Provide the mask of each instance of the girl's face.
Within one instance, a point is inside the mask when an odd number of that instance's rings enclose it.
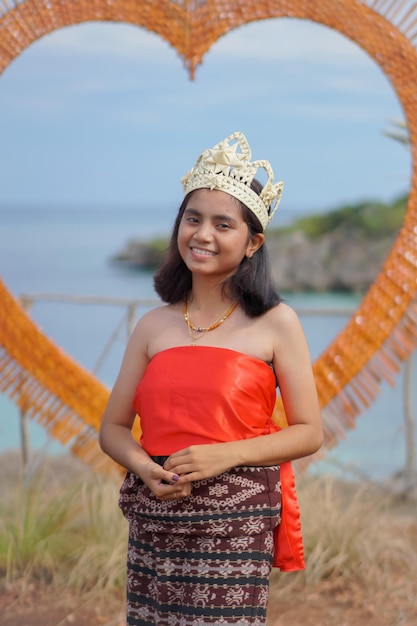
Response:
[[[194,273],[217,276],[220,280],[235,273],[245,255],[251,257],[264,241],[264,234],[257,234],[250,238],[248,226],[243,219],[238,201],[227,193],[218,190],[198,189],[192,193],[188,201],[181,219],[178,232],[178,248],[182,258],[190,271]]]

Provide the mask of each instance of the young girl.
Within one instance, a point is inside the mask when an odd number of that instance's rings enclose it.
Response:
[[[279,204],[283,183],[273,183],[273,172],[268,161],[251,161],[251,151],[244,135],[238,132],[201,154],[192,170],[182,179],[185,195],[176,219],[167,260],[155,277],[155,290],[166,304],[143,315],[133,332],[103,418],[100,434],[101,449],[129,471],[121,489],[120,505],[129,523],[127,590],[127,624],[145,626],[199,626],[211,624],[265,625],[269,577],[272,564],[286,571],[304,568],[300,521],[290,461],[316,452],[322,443],[320,414],[308,347],[298,318],[273,289],[263,233]],[[273,420],[278,386],[289,427],[280,429]],[[140,418],[142,433],[138,443],[130,432],[136,413]],[[268,178],[263,188],[254,176],[262,168]]]

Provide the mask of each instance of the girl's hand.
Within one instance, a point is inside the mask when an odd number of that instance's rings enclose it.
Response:
[[[163,468],[180,476],[180,484],[186,484],[190,482],[220,475],[235,465],[231,452],[231,446],[227,444],[222,443],[220,444],[212,444],[194,445],[174,453],[167,459]]]
[[[182,499],[188,497],[191,493],[191,482],[179,483],[180,477],[177,473],[165,469],[155,462],[151,461],[142,465],[138,474],[141,479],[159,500],[169,500]]]

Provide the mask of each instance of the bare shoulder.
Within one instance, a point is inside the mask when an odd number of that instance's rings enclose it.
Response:
[[[149,339],[159,330],[171,322],[172,314],[172,307],[169,305],[163,305],[152,309],[143,314],[138,320],[133,331],[131,339],[135,341]]]
[[[266,313],[265,318],[268,324],[272,325],[275,332],[280,331],[287,332],[301,328],[299,317],[293,308],[284,302],[281,302]]]
[[[287,355],[291,353],[295,354],[300,350],[304,351],[308,349],[304,330],[297,313],[293,308],[285,303],[281,303],[269,311],[266,315],[269,333],[272,340],[274,355],[276,356],[283,353]]]
[[[157,352],[181,343],[178,339],[178,329],[183,327],[184,323],[182,315],[182,309],[180,305],[171,305],[167,304],[155,308],[145,313],[138,321],[131,338],[136,348],[147,354],[148,358],[152,358]]]
[[[169,305],[162,305],[148,311],[141,316],[138,321],[134,330],[139,329],[139,331],[150,330],[157,325],[163,321],[168,321],[172,313],[173,306]]]

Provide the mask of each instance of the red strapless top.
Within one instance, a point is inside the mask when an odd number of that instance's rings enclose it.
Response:
[[[161,351],[152,358],[136,390],[133,405],[138,415],[142,432],[140,442],[144,449],[152,456],[165,456],[191,445],[234,441],[269,434],[281,430],[271,420],[276,401],[276,380],[272,368],[266,363],[256,358],[230,349],[202,346],[180,346]],[[275,540],[274,565],[284,571],[293,571],[305,568],[304,561],[299,508],[296,495],[293,471],[290,463],[281,463],[282,504],[281,523],[276,529]]]

